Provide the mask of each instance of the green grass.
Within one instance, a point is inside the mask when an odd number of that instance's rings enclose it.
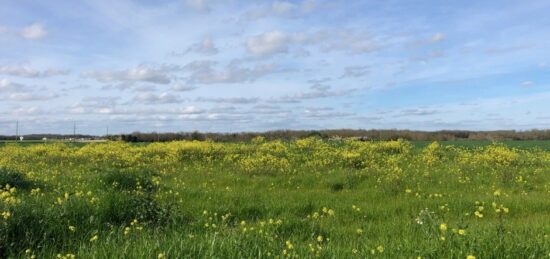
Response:
[[[512,148],[525,149],[529,149],[538,148],[543,150],[550,151],[550,141],[546,140],[509,140],[505,141],[499,141],[499,143],[502,143]],[[443,145],[450,145],[459,147],[472,148],[492,145],[493,141],[485,140],[457,140],[455,141],[441,141],[440,143]],[[412,141],[414,146],[422,148],[433,142],[431,141]]]
[[[15,187],[15,191],[5,188],[0,200],[0,212],[11,212],[9,217],[0,216],[0,257],[24,257],[53,258],[73,254],[80,258],[156,258],[163,255],[168,258],[279,258],[284,257],[367,258],[465,258],[470,255],[480,258],[550,258],[550,153],[542,142],[493,144],[479,141],[475,144],[447,143],[440,145],[400,142],[327,142],[309,139],[301,142],[256,142],[244,144],[189,142],[143,145],[116,143],[75,146],[63,144],[8,145],[0,148],[0,184]],[[440,230],[441,224],[446,224],[447,230]],[[473,215],[481,210],[482,218]]]

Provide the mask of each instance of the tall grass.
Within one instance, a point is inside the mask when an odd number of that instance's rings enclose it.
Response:
[[[546,258],[550,257],[550,152],[535,148],[516,149],[502,144],[463,147],[433,143],[418,149],[406,141],[377,142],[327,141],[312,138],[291,142],[256,140],[250,143],[180,142],[134,146],[122,143],[92,144],[79,147],[60,144],[20,146],[8,145],[0,148],[0,257],[81,258],[253,258],[310,257],[333,258],[419,258]]]

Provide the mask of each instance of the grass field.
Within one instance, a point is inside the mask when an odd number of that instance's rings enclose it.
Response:
[[[395,141],[382,142],[330,141],[309,138],[291,142],[255,140],[250,143],[179,142],[136,145],[117,142],[80,145],[58,143],[23,145],[8,143],[0,144],[0,228],[0,257],[47,258],[305,258],[550,258],[550,145],[546,142],[453,142],[440,143]]]

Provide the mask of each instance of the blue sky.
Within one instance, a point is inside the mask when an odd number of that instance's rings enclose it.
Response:
[[[111,133],[139,131],[201,131],[224,132],[295,129],[358,128],[435,130],[446,129],[462,129],[477,130],[550,128],[550,1],[346,1],[342,0],[258,1],[217,0],[107,1],[0,1],[0,134],[15,134],[15,121],[20,120],[21,133],[71,133],[75,121],[79,133],[104,134],[108,126]]]

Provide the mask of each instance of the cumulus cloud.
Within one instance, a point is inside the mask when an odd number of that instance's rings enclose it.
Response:
[[[177,83],[173,85],[172,90],[180,92],[191,91],[197,89],[197,87],[185,84],[181,82],[177,82]]]
[[[267,32],[249,37],[246,42],[247,51],[257,57],[268,57],[276,54],[289,52],[292,49],[298,56],[304,53],[311,53],[304,48],[309,46],[317,48],[319,51],[327,53],[330,52],[341,51],[350,54],[361,54],[373,52],[379,50],[381,46],[372,35],[366,32],[360,32],[352,30],[338,29],[333,29],[329,30],[321,30],[313,32],[303,32],[287,33],[277,30]]]
[[[56,94],[50,94],[46,95],[31,93],[14,93],[9,96],[9,100],[14,101],[20,101],[24,102],[25,101],[42,101],[54,99],[60,97]]]
[[[115,71],[91,71],[83,72],[81,75],[86,78],[92,78],[100,82],[106,83],[115,82],[124,82],[129,83],[142,82],[146,82],[160,84],[169,84],[171,80],[163,69],[156,69],[144,66],[140,66],[131,69]]]
[[[299,32],[294,35],[294,41],[300,44],[307,45],[317,45],[322,52],[343,51],[352,54],[360,54],[372,52],[378,50],[380,47],[372,35],[363,31],[357,31],[346,29],[334,29],[332,30],[321,30],[314,32]]]
[[[318,91],[326,91],[330,89],[331,87],[328,85],[321,83],[315,83],[311,85],[310,88]]]
[[[215,44],[213,39],[210,37],[205,37],[205,38],[201,40],[201,41],[191,45],[187,50],[177,53],[179,52],[171,52],[170,54],[177,57],[184,56],[188,54],[189,53],[195,53],[206,56],[210,56],[218,54],[219,51]]]
[[[191,46],[189,50],[200,54],[207,55],[214,55],[218,53],[218,50],[214,43],[212,38],[208,37],[207,37],[202,40],[202,41]]]
[[[23,28],[20,32],[20,36],[26,39],[34,40],[39,39],[46,37],[48,33],[44,26],[40,23],[35,23],[30,25]]]
[[[23,85],[18,83],[13,82],[7,79],[0,79],[0,91],[3,92],[12,92],[24,90],[26,89],[26,86]]]
[[[182,99],[177,95],[165,92],[160,94],[148,93],[139,94],[134,97],[133,102],[137,103],[146,104],[163,104],[174,103],[178,103],[182,102]]]
[[[395,115],[394,113],[394,117],[400,117],[419,116],[425,116],[432,115],[442,112],[440,111],[435,109],[417,108],[413,108],[409,109],[406,109],[398,111]]]
[[[533,85],[534,83],[533,81],[527,80],[528,81],[524,81],[520,84],[524,87],[529,87]]]
[[[434,43],[436,42],[440,42],[446,39],[446,35],[440,32],[433,34],[432,36],[429,40],[429,41]]]
[[[16,116],[32,116],[48,114],[49,113],[35,106],[31,106],[33,107],[19,107],[12,110],[11,113]]]
[[[330,112],[315,110],[305,110],[304,114],[303,114],[306,118],[319,119],[323,120],[326,119],[330,119],[341,118],[350,116],[354,115],[354,113],[342,112]]]
[[[253,8],[245,12],[241,17],[242,20],[256,20],[266,18],[271,16],[291,18],[298,18],[306,14],[310,13],[316,8],[317,4],[315,0],[305,0],[301,2],[281,1],[275,1],[271,3],[271,5],[264,6]]]
[[[279,103],[299,103],[304,100],[324,98],[335,97],[347,96],[357,91],[357,89],[347,89],[335,91],[331,91],[329,87],[316,87],[316,85],[312,85],[312,90],[308,91],[300,92],[293,95],[287,95],[276,98],[272,98],[271,101]]]
[[[13,76],[32,78],[41,78],[54,76],[65,75],[69,74],[69,70],[55,69],[47,69],[42,71],[34,69],[28,66],[20,65],[5,65],[0,67],[0,74],[3,74]]]
[[[355,78],[362,77],[366,75],[370,72],[370,67],[368,66],[350,66],[344,68],[344,74],[340,77],[343,78],[351,78],[349,77]]]
[[[109,114],[114,113],[115,108],[118,104],[120,97],[86,97],[79,102],[68,107],[67,107],[71,113],[82,114],[88,114],[92,113],[103,114]]]
[[[191,73],[187,80],[191,83],[209,84],[220,83],[236,83],[253,82],[257,79],[271,73],[276,72],[276,64],[257,64],[250,67],[246,67],[242,65],[242,62],[238,61],[231,62],[222,70],[218,70],[214,67],[218,62],[210,61],[195,61],[184,66],[184,70]]]
[[[259,98],[253,98],[237,97],[217,98],[208,98],[200,97],[196,99],[196,101],[201,102],[208,102],[221,103],[240,104],[248,104],[257,103],[259,100]]]
[[[185,0],[185,3],[187,6],[200,11],[208,11],[210,10],[210,6],[208,5],[207,0]]]
[[[253,54],[259,56],[265,56],[283,52],[287,52],[288,46],[290,42],[290,37],[283,32],[279,31],[271,31],[269,32],[263,33],[249,38],[246,44],[248,51]]]

